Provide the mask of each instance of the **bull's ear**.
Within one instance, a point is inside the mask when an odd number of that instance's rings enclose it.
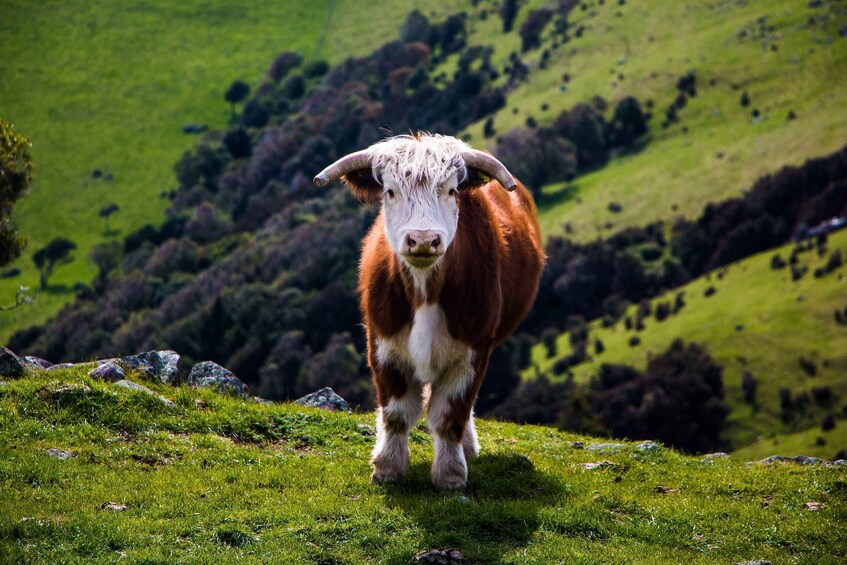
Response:
[[[491,179],[491,177],[481,170],[473,167],[467,167],[467,177],[459,183],[458,188],[460,190],[470,190],[487,184]]]
[[[371,167],[351,171],[342,177],[342,181],[347,185],[355,197],[362,203],[372,203],[380,200],[383,192],[383,187],[373,175]]]

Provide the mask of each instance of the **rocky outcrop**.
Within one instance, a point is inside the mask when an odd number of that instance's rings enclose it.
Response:
[[[204,361],[195,365],[192,369],[187,380],[187,384],[194,388],[213,388],[222,393],[235,395],[246,399],[252,397],[248,386],[231,372],[227,369],[211,361]]]
[[[89,377],[93,379],[108,382],[116,382],[125,379],[125,373],[123,369],[113,361],[106,361],[88,373]]]
[[[24,365],[21,359],[6,347],[0,347],[0,377],[15,379],[21,378],[24,374]]]
[[[295,404],[323,409],[328,411],[345,412],[351,412],[352,410],[348,402],[336,394],[329,386],[307,395],[296,400]]]
[[[144,373],[146,377],[167,384],[178,384],[178,373],[180,357],[176,352],[169,350],[162,351],[150,351],[134,355],[112,360],[125,370],[135,370]]]

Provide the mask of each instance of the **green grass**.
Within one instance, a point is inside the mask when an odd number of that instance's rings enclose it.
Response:
[[[529,82],[510,93],[508,105],[495,116],[495,127],[500,134],[524,125],[528,116],[547,124],[563,111],[598,94],[613,105],[627,95],[655,102],[648,143],[643,150],[613,158],[607,166],[578,178],[573,184],[548,186],[539,204],[543,231],[548,235],[562,232],[564,223],[571,224],[576,240],[587,241],[625,227],[678,216],[696,217],[706,203],[737,196],[761,176],[789,164],[797,165],[809,158],[831,153],[847,141],[847,122],[839,117],[847,103],[847,41],[837,34],[845,16],[833,15],[844,3],[826,1],[820,10],[807,9],[804,3],[787,4],[776,0],[757,0],[746,2],[651,1],[619,3],[612,1],[571,12],[571,41],[552,52],[548,69],[533,69]],[[662,130],[664,110],[676,96],[676,79],[691,70],[696,71],[698,92],[679,113],[681,123]],[[739,38],[739,31],[758,28],[755,21],[763,15],[776,28],[763,39]],[[520,45],[517,38],[498,43],[497,53],[502,61]],[[497,18],[473,36],[473,41],[486,42],[485,35],[496,34]],[[482,142],[482,122],[467,129],[477,145]],[[543,49],[552,47],[550,41],[524,58],[536,66]],[[742,109],[738,100],[745,89],[751,97],[751,106]],[[808,16],[831,15],[819,24],[809,25]],[[609,202],[621,203],[622,213],[609,213]],[[574,29],[585,25],[583,37],[575,38]],[[751,109],[759,108],[762,119],[752,119]],[[564,72],[573,77],[562,92]],[[791,109],[799,116],[794,122],[786,119]],[[494,149],[494,137],[485,142]]]
[[[152,562],[407,563],[418,550],[456,547],[473,563],[603,563],[732,562],[746,560],[841,562],[847,554],[847,543],[840,530],[847,516],[844,468],[759,465],[683,456],[667,449],[646,453],[629,444],[612,453],[573,448],[572,441],[599,441],[544,428],[479,421],[482,456],[470,464],[469,488],[459,493],[439,492],[429,485],[432,439],[420,426],[411,434],[412,460],[409,475],[397,485],[382,487],[369,484],[368,456],[374,440],[363,425],[372,424],[373,415],[332,414],[290,405],[263,405],[207,392],[144,383],[177,403],[170,409],[153,397],[87,379],[84,369],[37,373],[0,385],[0,562]],[[61,461],[46,454],[51,447],[73,451],[76,457]],[[609,460],[607,468],[587,470],[581,464]],[[127,506],[122,512],[101,508],[106,501]],[[816,512],[804,509],[811,500],[826,505]]]
[[[847,266],[820,278],[813,278],[814,269],[825,264],[829,255],[819,258],[814,250],[801,255],[800,263],[810,267],[809,272],[798,281],[792,283],[789,269],[775,270],[770,269],[770,258],[777,252],[787,261],[793,246],[787,245],[779,249],[762,253],[707,275],[653,300],[653,306],[662,301],[673,302],[677,292],[684,292],[686,305],[679,313],[659,322],[652,317],[645,320],[646,327],[642,332],[627,331],[622,320],[610,328],[602,328],[599,319],[590,324],[589,352],[593,355],[589,361],[572,368],[576,382],[585,382],[594,375],[602,363],[619,363],[645,368],[648,355],[662,353],[676,337],[704,344],[723,367],[724,389],[731,411],[728,421],[728,438],[735,449],[747,446],[760,439],[804,428],[818,427],[826,413],[839,412],[847,397],[847,327],[835,323],[833,312],[847,306]],[[786,386],[796,394],[827,385],[831,387],[836,399],[831,408],[809,408],[809,416],[789,426],[780,423],[778,389]],[[847,426],[842,423],[825,446],[814,446],[814,429],[803,453],[830,456],[840,449],[847,447]],[[758,406],[754,409],[744,403],[741,387],[742,375],[749,370],[759,382]],[[541,373],[549,373],[556,358],[547,357],[543,346],[533,348],[533,363]],[[847,230],[830,235],[828,249],[847,253]],[[808,377],[799,364],[800,356],[813,360],[817,366],[816,377]],[[774,453],[793,456],[798,444],[781,444],[771,448]],[[562,334],[556,342],[559,355],[571,353],[567,334]],[[593,342],[597,337],[604,343],[605,352],[594,355]],[[633,348],[627,343],[634,334],[640,338],[641,344]],[[715,286],[716,293],[707,298],[703,292],[710,286]],[[634,318],[637,307],[632,305],[626,314]],[[533,368],[525,373],[530,377],[537,370]]]
[[[15,0],[3,4],[0,33],[0,115],[31,141],[36,176],[29,195],[18,203],[13,217],[30,244],[16,264],[24,273],[15,279],[0,279],[0,306],[12,302],[19,283],[35,288],[39,279],[31,256],[56,236],[66,237],[78,244],[74,262],[57,268],[46,291],[39,292],[36,304],[0,316],[0,344],[16,329],[44,322],[73,297],[72,287],[76,282],[90,283],[97,271],[86,255],[94,244],[111,239],[119,240],[146,223],[160,224],[168,202],[158,195],[176,186],[173,167],[182,154],[196,144],[197,137],[181,133],[185,123],[206,123],[212,128],[224,128],[230,118],[230,107],[222,96],[233,80],[242,79],[257,87],[274,57],[284,51],[300,51],[307,59],[324,58],[334,63],[352,55],[365,55],[388,40],[395,39],[410,6],[397,0],[381,2],[378,27],[373,25],[372,13],[353,0],[292,1],[255,3],[214,0],[122,2],[23,2]],[[417,2],[418,7],[437,19],[462,7],[461,2]],[[122,209],[112,216],[110,234],[97,211],[113,202]],[[91,177],[95,168],[114,175],[111,181]]]

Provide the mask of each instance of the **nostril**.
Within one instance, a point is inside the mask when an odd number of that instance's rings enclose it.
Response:
[[[440,236],[436,235],[432,241],[432,247],[436,250],[439,246],[441,242]]]
[[[407,245],[411,248],[415,247],[417,242],[413,239],[411,235],[407,235],[406,242],[407,240]]]

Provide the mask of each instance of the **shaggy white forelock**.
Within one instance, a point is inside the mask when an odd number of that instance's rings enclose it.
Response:
[[[460,153],[471,149],[466,143],[453,137],[434,134],[422,134],[418,137],[403,134],[375,144],[369,148],[372,168],[380,176],[389,177],[410,187],[414,186],[429,187],[445,182],[449,177],[455,174],[459,183],[467,177],[467,170]]]

